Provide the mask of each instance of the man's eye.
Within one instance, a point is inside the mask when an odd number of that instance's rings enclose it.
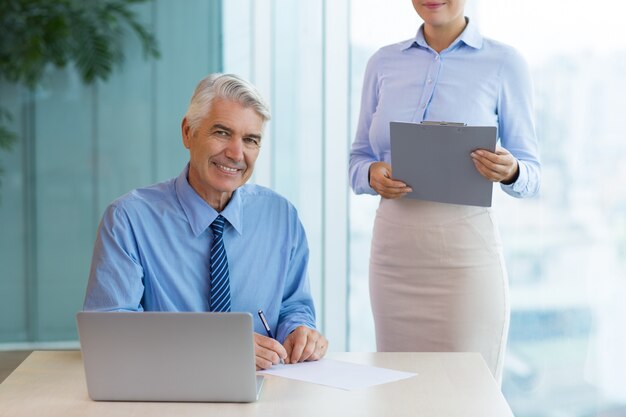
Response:
[[[215,133],[217,136],[226,137],[228,136],[228,132],[221,130],[217,130],[219,131],[215,131]]]
[[[249,138],[244,138],[244,141],[248,144],[258,146],[260,142],[259,139],[255,138],[247,137]]]

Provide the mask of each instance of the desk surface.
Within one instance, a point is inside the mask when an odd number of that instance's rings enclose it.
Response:
[[[49,417],[100,416],[117,416],[130,415],[138,417],[179,416],[304,416],[326,417],[335,416],[378,416],[514,417],[480,355],[471,353],[331,353],[330,358],[418,373],[417,377],[355,391],[346,391],[267,375],[259,402],[246,404],[203,403],[94,402],[88,399],[81,355],[79,351],[38,351],[31,354],[0,386],[0,417],[45,416]]]

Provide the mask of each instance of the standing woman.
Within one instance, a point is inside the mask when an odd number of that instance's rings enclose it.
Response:
[[[370,58],[365,73],[359,122],[350,157],[350,181],[354,192],[381,195],[374,226],[370,260],[370,292],[378,351],[476,351],[481,353],[496,380],[500,383],[509,322],[508,283],[500,237],[491,208],[439,203],[402,198],[410,189],[406,184],[393,178],[390,157],[389,122],[394,121],[420,122],[425,121],[463,122],[468,125],[497,126],[500,143],[495,152],[475,151],[470,156],[481,175],[493,182],[498,182],[505,193],[518,198],[531,197],[539,191],[540,166],[533,120],[532,87],[528,68],[523,58],[511,47],[481,36],[473,22],[464,16],[465,0],[413,0],[413,6],[424,22],[414,38],[381,48]]]

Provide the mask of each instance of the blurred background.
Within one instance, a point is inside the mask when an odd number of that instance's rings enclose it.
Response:
[[[80,61],[59,67],[47,64],[35,86],[0,78],[0,124],[15,135],[11,149],[0,150],[0,351],[78,347],[74,316],[82,305],[95,233],[102,211],[112,200],[131,189],[177,176],[188,159],[180,138],[180,124],[195,84],[206,74],[217,71],[238,73],[254,82],[270,102],[273,112],[253,181],[276,189],[296,205],[307,231],[311,253],[310,278],[319,312],[318,323],[336,350],[375,351],[367,278],[371,231],[378,198],[353,195],[347,184],[348,155],[358,116],[362,79],[367,59],[381,46],[413,37],[421,23],[409,0],[314,0],[209,0],[116,2],[124,5],[153,38],[159,54],[146,51],[146,38],[131,25],[121,25],[118,31],[124,60],[112,66],[110,76],[85,83]],[[518,47],[530,65],[534,81],[537,131],[543,165],[542,193],[534,199],[516,200],[494,188],[494,205],[503,237],[511,289],[511,323],[503,389],[516,417],[626,417],[626,143],[622,120],[626,110],[626,30],[622,25],[626,4],[613,0],[596,4],[574,0],[562,1],[467,0],[466,14],[478,24],[483,34]],[[41,7],[54,1],[21,1]]]

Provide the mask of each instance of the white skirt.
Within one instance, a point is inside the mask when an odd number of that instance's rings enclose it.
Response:
[[[480,352],[496,380],[501,383],[503,362],[509,323],[508,281],[503,257],[501,241],[491,208],[446,204],[401,198],[392,200],[381,199],[374,226],[370,260],[370,294],[375,326],[378,351],[461,352]]]

